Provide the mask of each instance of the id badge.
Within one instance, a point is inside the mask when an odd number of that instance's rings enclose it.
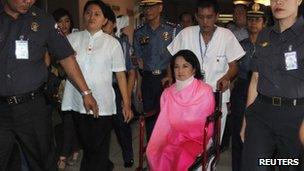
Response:
[[[16,46],[15,51],[16,59],[29,59],[28,45],[28,41],[20,40],[16,40],[15,43],[15,48]]]
[[[295,70],[298,69],[297,57],[297,53],[294,51],[290,52],[287,52],[284,54],[285,58],[285,67],[287,71],[291,70]]]

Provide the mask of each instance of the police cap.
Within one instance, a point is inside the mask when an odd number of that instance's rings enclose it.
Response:
[[[147,6],[151,6],[157,4],[161,4],[164,2],[161,0],[142,0],[140,4],[140,5]]]
[[[249,4],[247,12],[247,17],[253,18],[264,17],[265,17],[266,7],[265,5],[258,3],[253,3]]]

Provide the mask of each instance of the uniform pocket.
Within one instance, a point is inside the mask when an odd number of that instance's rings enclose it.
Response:
[[[44,40],[45,40],[43,36],[40,37],[38,34],[30,34],[28,40],[29,58],[30,61],[35,61],[39,60],[44,59],[44,58],[46,51],[47,46]]]

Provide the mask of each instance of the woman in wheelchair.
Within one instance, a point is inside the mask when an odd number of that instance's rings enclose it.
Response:
[[[202,76],[199,62],[195,54],[188,50],[181,50],[173,56],[171,66],[173,69],[176,82],[164,91],[161,97],[161,107],[159,116],[148,144],[146,154],[147,154],[148,164],[151,171],[184,171],[188,169],[195,160],[198,154],[202,153],[203,147],[203,126],[208,116],[214,112],[215,104],[212,88],[202,81],[203,76]],[[211,138],[213,125],[210,125],[208,129],[208,139]]]

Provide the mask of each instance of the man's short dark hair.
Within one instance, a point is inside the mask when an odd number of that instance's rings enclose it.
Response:
[[[106,10],[104,13],[105,18],[106,18],[113,23],[116,23],[116,16],[114,12],[109,5],[107,5]]]
[[[185,16],[183,15],[189,15],[194,23],[195,19],[193,15],[191,13],[187,12],[184,12],[180,14],[179,19],[181,21],[183,20],[181,19]]]
[[[217,1],[218,0],[198,0],[197,3],[196,8],[196,12],[198,12],[198,9],[201,8],[207,8],[212,7],[215,13],[219,13],[219,5]]]

